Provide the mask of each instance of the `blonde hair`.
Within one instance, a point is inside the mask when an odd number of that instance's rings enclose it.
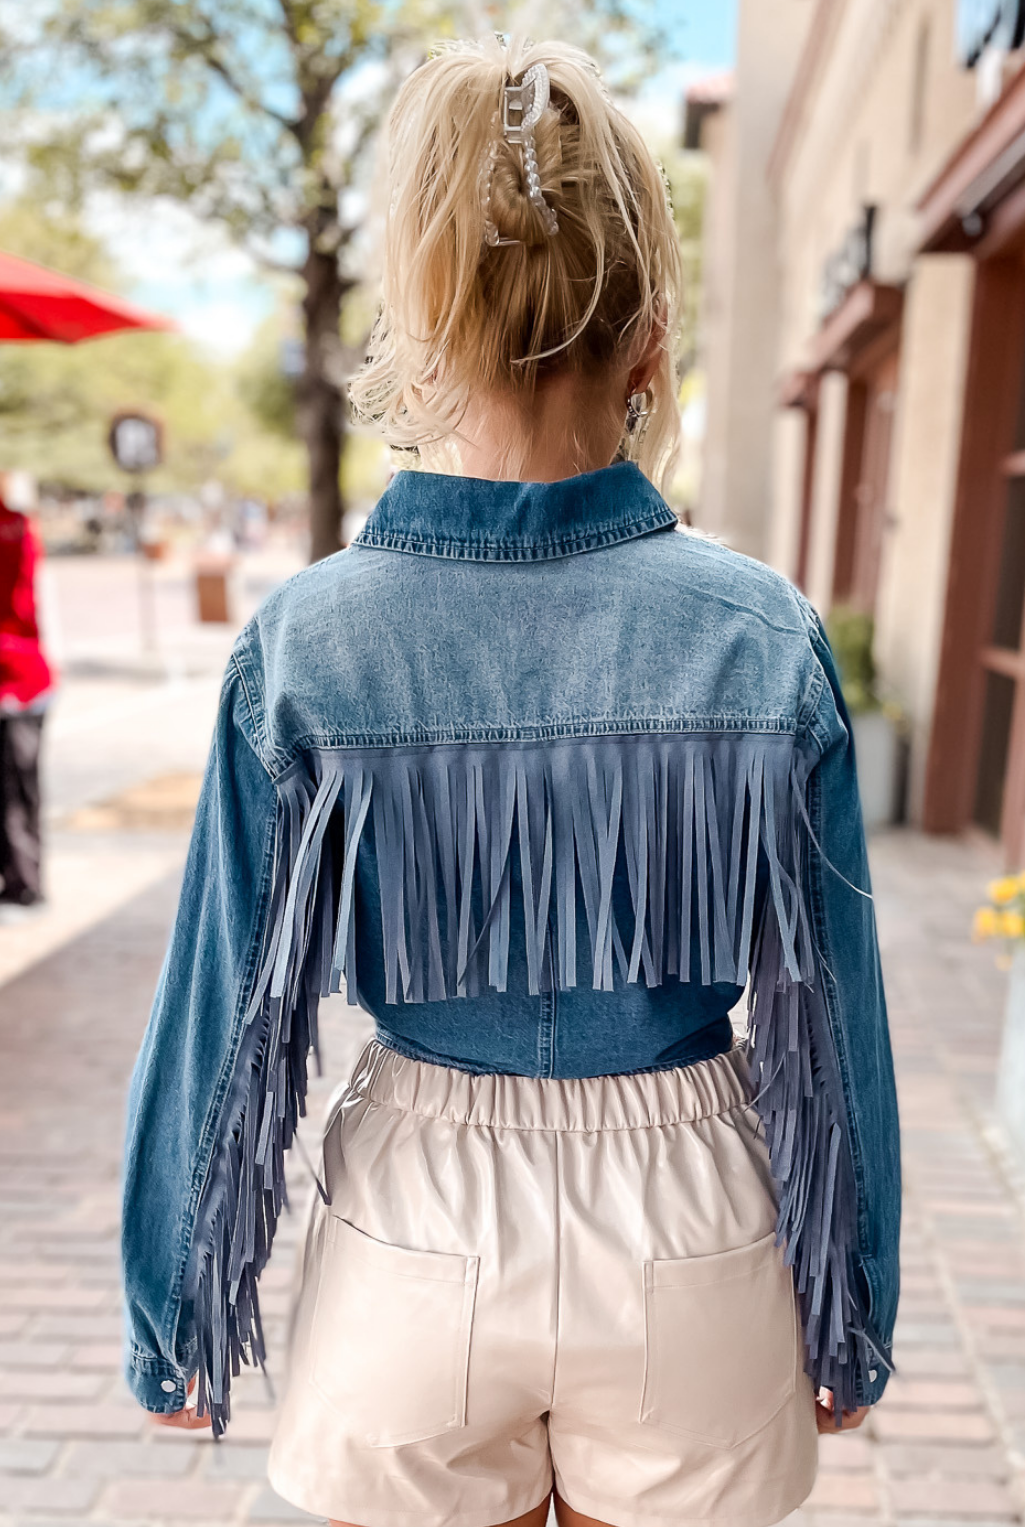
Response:
[[[677,452],[679,425],[675,353],[682,279],[680,252],[665,181],[641,135],[612,102],[589,55],[565,43],[509,43],[494,40],[448,45],[415,70],[398,92],[387,123],[387,207],[384,230],[382,303],[365,363],[349,385],[356,419],[377,425],[392,446],[418,449],[454,439],[470,398],[492,390],[526,403],[545,378],[568,371],[592,378],[611,364],[638,359],[653,331],[663,336],[646,418],[632,435],[625,430],[626,405],[612,399],[622,430],[619,455],[633,458],[660,488]],[[551,99],[534,130],[541,191],[558,218],[558,231],[550,235],[527,191],[519,148],[501,135],[502,87],[538,61],[548,67]],[[482,168],[496,141],[489,214],[501,237],[521,241],[496,247],[486,243]]]

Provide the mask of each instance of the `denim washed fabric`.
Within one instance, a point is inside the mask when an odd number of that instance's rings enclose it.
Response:
[[[778,1226],[801,1298],[809,1372],[847,1407],[879,1398],[886,1381],[896,1305],[900,1179],[892,1063],[850,729],[829,644],[813,607],[787,580],[755,561],[687,531],[634,464],[624,462],[557,483],[506,483],[401,471],[350,548],[304,571],[270,596],[239,637],[228,665],[176,921],[130,1090],[123,1233],[129,1379],[140,1402],[155,1412],[180,1409],[192,1373],[219,1433],[228,1419],[230,1377],[241,1361],[264,1358],[256,1288],[283,1201],[283,1157],[302,1109],[319,996],[341,988],[373,1014],[382,1041],[405,1054],[470,1070],[564,1077],[662,1069],[719,1054],[730,1044],[729,1011],[748,988],[751,1057],[780,1201]]]

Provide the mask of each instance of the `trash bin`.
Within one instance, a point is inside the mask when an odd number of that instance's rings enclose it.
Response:
[[[197,558],[195,565],[196,595],[198,620],[202,623],[229,623],[233,620],[230,581],[233,564],[232,558],[207,554]]]

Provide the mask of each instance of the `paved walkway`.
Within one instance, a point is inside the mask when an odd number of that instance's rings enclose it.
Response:
[[[206,759],[223,671],[237,630],[272,587],[302,566],[301,547],[283,530],[261,551],[242,554],[233,580],[232,624],[200,625],[196,619],[193,572],[185,553],[165,563],[141,565],[128,556],[52,557],[44,566],[46,630],[61,679],[43,731],[44,813],[48,839],[44,868],[48,905],[43,916],[12,931],[0,925],[0,985],[177,869],[183,850],[180,838],[167,831],[104,831],[102,821],[82,822],[83,813],[144,785],[177,781],[194,795]],[[152,643],[144,644],[139,627],[139,584],[150,587],[155,615]]]
[[[258,1375],[238,1384],[236,1414],[227,1445],[153,1428],[131,1403],[120,1379],[116,1249],[121,1112],[127,1074],[146,1016],[175,899],[177,874],[170,874],[0,987],[0,1183],[0,1526],[210,1527],[306,1521],[273,1496],[262,1476],[273,1415],[268,1392]],[[970,914],[993,867],[977,850],[899,832],[874,841],[873,861],[903,1108],[907,1187],[904,1295],[897,1347],[900,1375],[862,1435],[826,1440],[819,1486],[791,1527],[866,1527],[875,1521],[972,1527],[1019,1520],[1025,1505],[1025,1203],[1004,1167],[989,1113],[1005,980],[988,951],[967,942]],[[363,1038],[365,1019],[334,999],[324,1009],[331,1078],[315,1085],[314,1111]],[[296,1223],[286,1221],[264,1284],[277,1372]],[[293,1162],[299,1204],[307,1188]],[[181,839],[166,835],[165,849],[180,850]]]

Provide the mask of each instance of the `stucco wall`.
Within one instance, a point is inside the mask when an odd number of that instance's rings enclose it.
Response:
[[[777,372],[807,366],[822,319],[820,291],[823,265],[870,202],[878,207],[872,276],[905,289],[900,365],[878,598],[876,655],[883,685],[901,701],[912,725],[910,814],[918,816],[933,708],[946,589],[950,529],[958,464],[973,267],[961,256],[918,257],[918,198],[982,110],[975,76],[956,61],[954,30],[957,9],[950,0],[833,0],[836,25],[802,105],[791,146],[777,170],[780,309]],[[824,613],[830,602],[846,389],[842,378],[823,379],[808,594]],[[800,506],[800,473],[776,471],[770,545],[796,552],[796,527]]]
[[[710,173],[705,213],[701,334],[702,363],[705,373],[706,409],[697,522],[703,528],[718,531],[721,523],[720,505],[724,502],[727,486],[727,468],[730,452],[730,357],[732,352],[734,259],[732,253],[737,243],[735,181],[735,120],[731,101],[726,103],[705,120],[702,130],[702,147],[709,157]]]
[[[739,0],[737,74],[740,85],[712,160],[718,203],[706,263],[709,290],[703,344],[708,382],[708,411],[699,522],[738,549],[764,558],[768,542],[772,500],[772,445],[778,304],[776,209],[767,174],[767,161],[813,5],[811,0]]]
[[[859,218],[863,203],[878,205],[874,276],[892,284],[906,281],[913,264],[917,229],[915,206],[921,192],[977,116],[976,83],[972,74],[957,65],[954,48],[955,8],[951,0],[841,0],[841,18],[832,43],[804,103],[799,129],[779,177],[779,251],[781,278],[779,360],[781,370],[803,364],[820,323],[819,300],[822,266]],[[915,82],[923,29],[928,37],[919,138],[913,137]]]
[[[822,268],[871,202],[878,207],[873,276],[906,289],[877,614],[877,656],[883,682],[905,706],[913,727],[911,810],[918,813],[936,683],[959,452],[974,267],[964,256],[918,256],[918,202],[926,186],[985,109],[977,77],[956,60],[954,0],[740,0],[736,102],[731,109],[731,149],[721,194],[732,202],[708,254],[716,306],[706,345],[710,390],[703,521],[732,543],[794,576],[797,560],[806,422],[802,414],[777,408],[774,396],[780,377],[810,364],[820,326]],[[824,614],[830,606],[847,388],[844,376],[829,372],[821,378],[807,593]],[[813,69],[787,103],[807,36],[820,37]],[[777,134],[786,104],[786,138]]]
[[[773,503],[785,502],[794,504],[794,514],[786,516],[779,514],[772,517],[768,531],[765,559],[774,568],[788,576],[792,576],[799,553],[799,507],[803,481],[807,420],[801,409],[778,409],[774,417],[772,447]]]
[[[835,544],[846,411],[847,381],[842,374],[833,372],[824,376],[819,388],[819,419],[813,487],[811,532],[806,593],[824,616],[829,609],[833,578]]]
[[[906,293],[898,411],[890,480],[890,514],[884,546],[883,575],[877,608],[876,656],[882,676],[912,721],[912,774],[909,806],[913,817],[920,813],[924,767],[931,723],[947,585],[950,537],[955,495],[975,267],[968,256],[929,256],[918,259]]]

